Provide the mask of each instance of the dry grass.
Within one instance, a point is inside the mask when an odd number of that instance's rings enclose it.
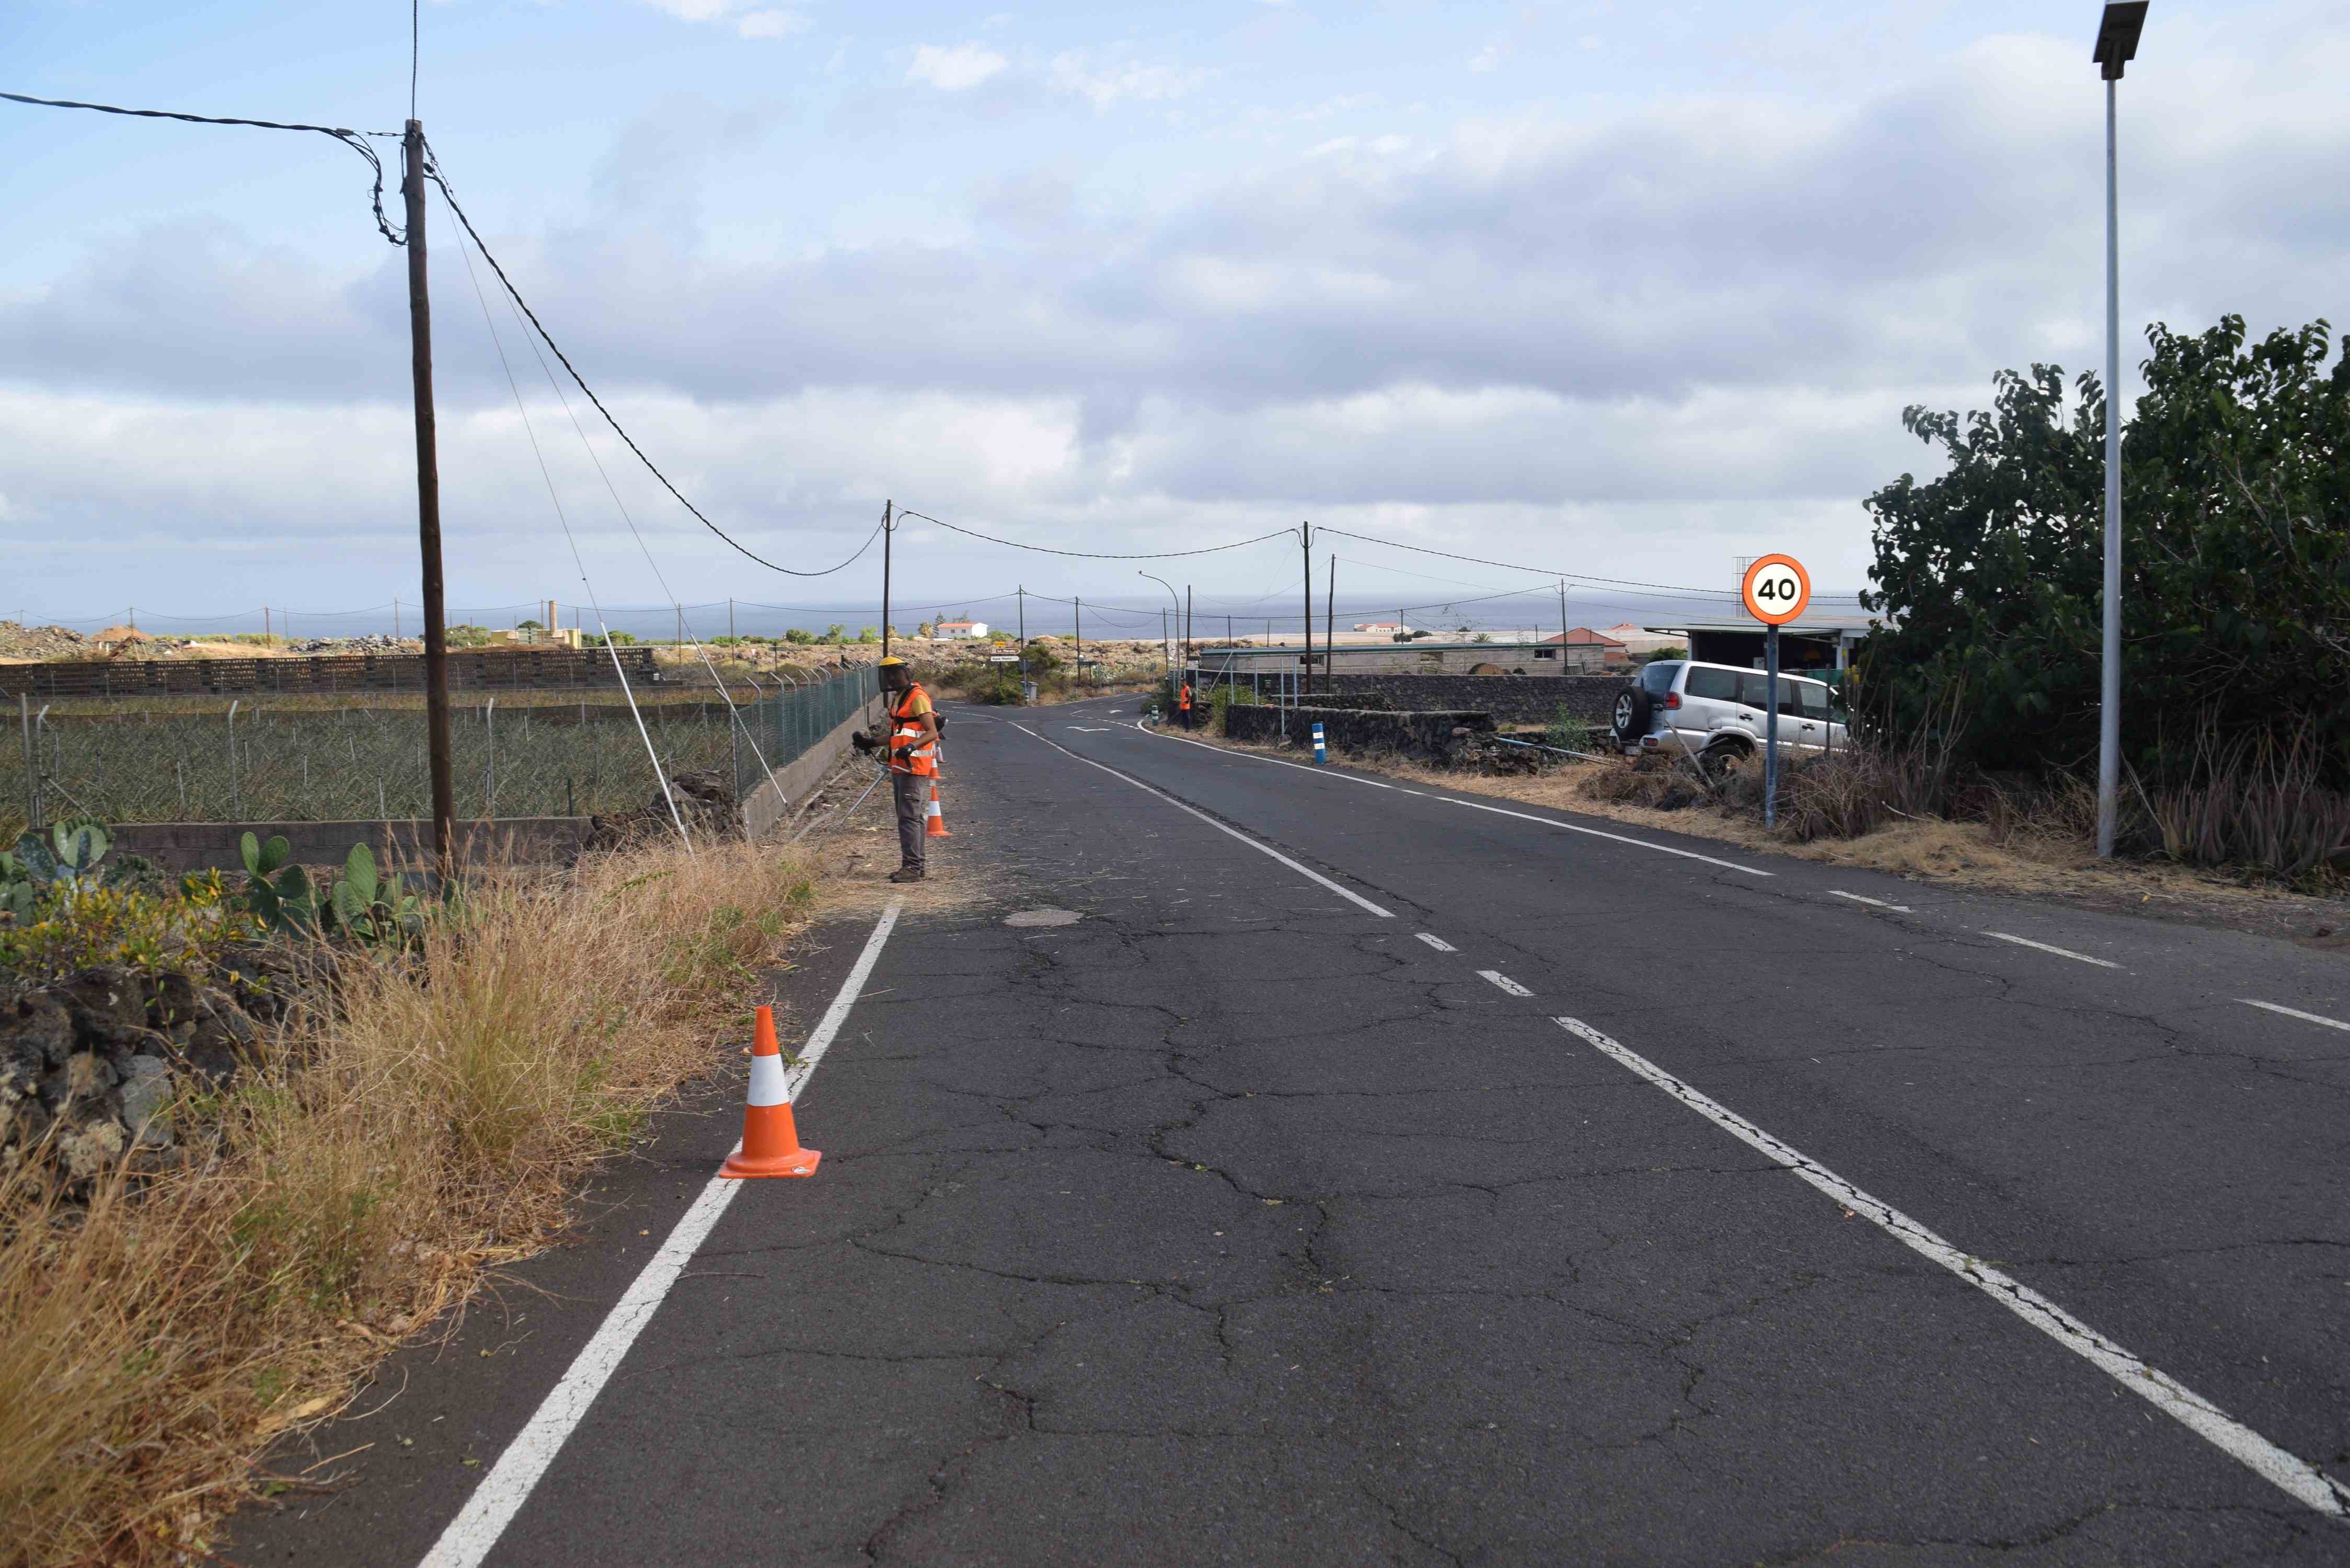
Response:
[[[334,1006],[288,1025],[277,1071],[236,1088],[224,1103],[175,1107],[182,1127],[218,1121],[218,1158],[142,1185],[117,1179],[82,1207],[67,1205],[24,1167],[0,1188],[0,1512],[9,1521],[0,1563],[180,1561],[203,1548],[211,1521],[245,1496],[302,1481],[255,1476],[250,1463],[276,1433],[337,1409],[369,1363],[465,1295],[485,1269],[533,1251],[564,1221],[566,1194],[589,1163],[628,1145],[645,1114],[683,1080],[714,1066],[757,999],[757,976],[814,900],[807,859],[768,848],[705,845],[695,861],[662,846],[589,862],[572,874],[512,873],[473,887],[461,913],[433,927],[420,964],[348,965]]]

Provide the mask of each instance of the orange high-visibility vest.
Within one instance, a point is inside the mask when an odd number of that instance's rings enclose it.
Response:
[[[894,725],[890,744],[890,766],[892,771],[910,774],[917,777],[936,777],[936,739],[926,740],[912,704],[916,696],[927,697],[918,683],[910,683],[891,713]]]
[[[1180,708],[1188,711],[1192,705],[1192,700],[1191,690],[1187,682],[1181,688],[1180,697]]]

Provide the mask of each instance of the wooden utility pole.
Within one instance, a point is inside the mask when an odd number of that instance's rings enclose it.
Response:
[[[734,600],[731,596],[728,601],[728,636],[731,642],[737,640],[736,637]]]
[[[884,579],[882,587],[882,658],[890,656],[890,631],[891,547],[894,535],[893,523],[893,503],[886,498],[882,523],[884,544]]]
[[[1304,633],[1305,653],[1299,689],[1301,696],[1310,694],[1312,687],[1313,659],[1311,631],[1311,571],[1310,523],[1302,523],[1300,532],[1305,571],[1304,590]]]
[[[1333,681],[1337,672],[1335,662],[1335,568],[1336,557],[1334,552],[1329,558],[1326,593],[1326,657],[1329,661],[1327,673]]]
[[[1185,586],[1184,605],[1183,647],[1185,669],[1189,670],[1196,656],[1193,639],[1192,587],[1189,583]]]
[[[1559,672],[1562,677],[1567,674],[1568,643],[1568,628],[1565,584],[1563,577],[1559,581],[1559,594],[1562,621],[1561,639],[1559,654]]]
[[[456,874],[456,856],[443,577],[426,250],[424,146],[421,121],[409,119],[403,136],[403,192],[405,211],[423,609],[431,807],[438,867],[445,888]]]
[[[1083,684],[1082,598],[1073,597],[1075,615],[1075,640],[1076,644],[1076,673],[1079,684]]]

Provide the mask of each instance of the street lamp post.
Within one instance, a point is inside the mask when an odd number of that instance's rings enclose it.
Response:
[[[2116,0],[2105,7],[2093,55],[2106,85],[2107,337],[2105,389],[2106,408],[2105,535],[2099,756],[2097,853],[2103,858],[2114,855],[2117,816],[2120,747],[2121,603],[2122,577],[2116,119],[2116,85],[2137,48],[2147,8],[2147,0]]]
[[[1170,582],[1139,569],[1138,574],[1158,583],[1169,592],[1176,623],[1180,628],[1182,611],[1181,600]],[[1162,651],[1168,678],[1171,682],[1173,657],[1164,624],[1162,629]]]

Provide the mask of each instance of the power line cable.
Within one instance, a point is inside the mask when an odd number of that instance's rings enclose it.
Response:
[[[1526,571],[1555,579],[1564,577],[1570,582],[1652,589],[1668,593],[1690,595],[1715,600],[1737,597],[1721,590],[1613,578],[1478,557],[1459,553],[1416,545],[1322,524],[1316,532],[1333,534],[1389,547],[1506,569]],[[1814,596],[1839,602],[1857,596]]]
[[[820,577],[841,571],[863,556],[880,531],[878,526],[856,553],[836,566],[817,571],[797,570],[769,560],[740,544],[691,504],[619,422],[552,337],[488,247],[454,196],[442,169],[437,152],[427,140],[425,174],[439,186],[445,201],[528,323],[603,418],[646,468],[694,518],[737,552],[771,570],[798,577]]]
[[[610,656],[632,716],[638,724],[658,783],[689,857],[694,857],[693,846],[670,785],[669,779],[635,700],[588,574],[527,413],[469,255],[460,249],[497,354],[542,473],[583,586],[595,610],[606,649]]]
[[[899,517],[915,517],[965,535],[1009,547],[1059,556],[1092,559],[1164,559],[1205,555],[1243,547],[1274,538],[1293,535],[1295,530],[1285,528],[1248,539],[1193,550],[1138,553],[1107,553],[1069,550],[1022,543],[984,534],[922,514],[900,508]]]
[[[24,104],[88,110],[128,117],[172,119],[190,123],[257,128],[321,133],[351,148],[367,161],[373,173],[371,202],[376,224],[384,238],[393,245],[405,244],[405,234],[389,224],[382,204],[384,175],[380,158],[364,139],[369,136],[397,140],[399,132],[359,132],[345,128],[240,118],[203,116],[184,112],[134,109],[71,100],[56,100],[2,91],[0,98]]]

